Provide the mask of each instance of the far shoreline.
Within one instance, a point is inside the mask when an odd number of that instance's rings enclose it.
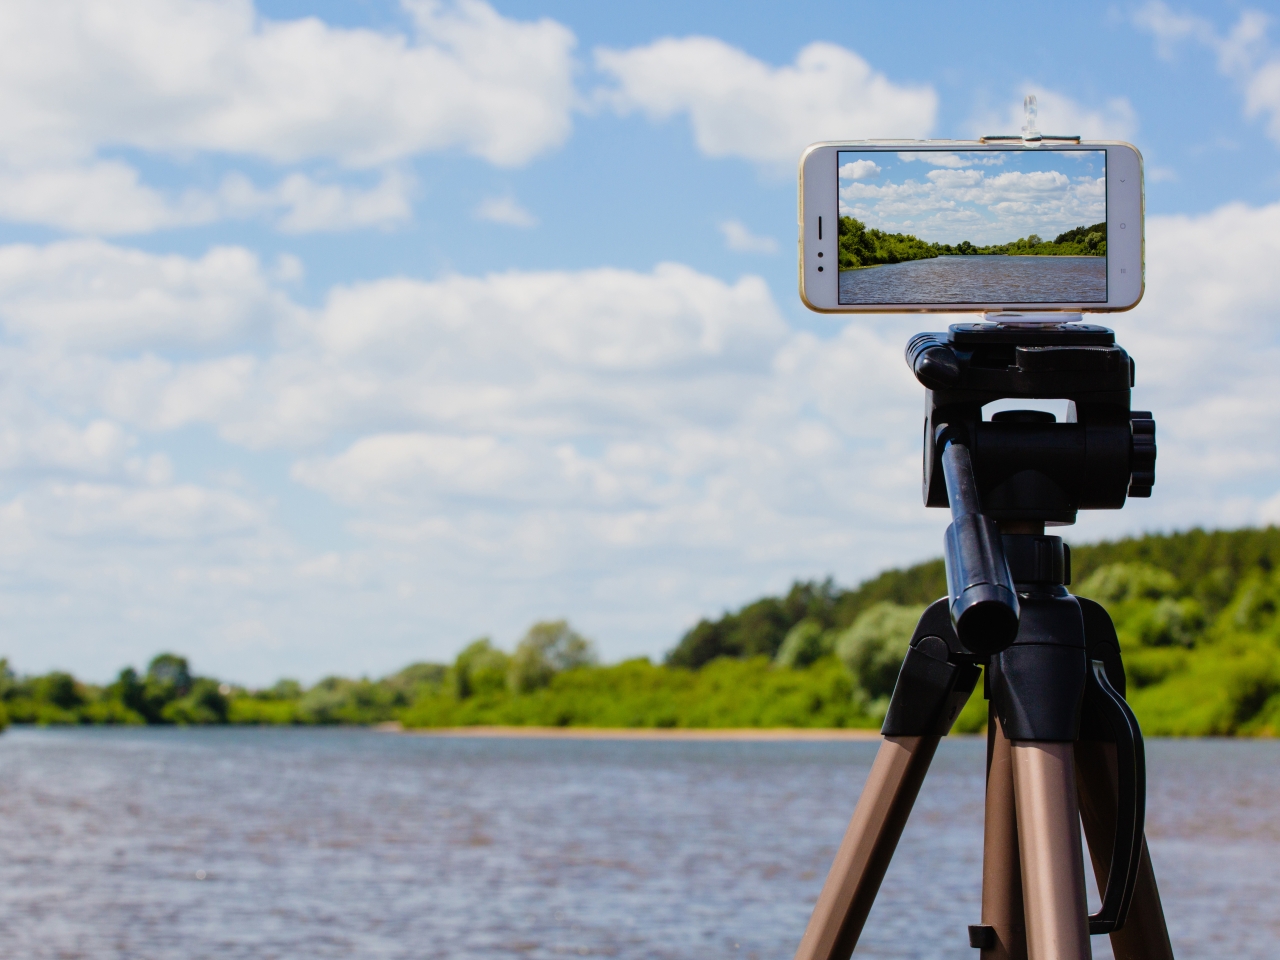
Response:
[[[936,257],[923,257],[906,260],[901,260],[896,263],[869,264],[852,267],[839,267],[838,272],[842,273],[919,262],[925,260],[939,260],[947,258],[958,259],[986,259],[1000,257],[1012,259],[1036,259],[1055,260],[1076,259],[1105,260],[1105,255],[1057,254],[1002,254],[940,254]]]
[[[377,725],[377,730],[411,735],[456,738],[495,739],[506,738],[527,739],[682,741],[793,742],[874,741],[881,739],[880,729],[844,728],[607,728],[599,727],[483,726],[424,728],[404,728],[395,722]]]

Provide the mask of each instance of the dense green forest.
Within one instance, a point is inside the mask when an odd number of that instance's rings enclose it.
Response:
[[[847,270],[952,255],[1106,256],[1106,222],[1078,227],[1060,234],[1051,241],[1045,240],[1034,234],[1005,244],[978,246],[967,240],[955,245],[930,243],[908,234],[893,234],[869,227],[855,218],[842,216],[839,221],[839,270]]]
[[[449,664],[417,663],[379,680],[328,677],[308,688],[288,679],[264,689],[249,689],[196,675],[183,657],[162,653],[142,673],[126,667],[110,685],[88,685],[63,672],[20,677],[0,660],[0,708],[9,722],[47,724],[366,724],[397,721],[408,727],[513,724],[649,727],[876,727],[883,716],[905,646],[921,609],[946,591],[942,560],[886,572],[849,590],[826,581],[794,584],[784,596],[767,597],[691,627],[659,665],[642,658],[601,667],[592,644],[563,621],[536,623],[510,653],[481,638],[471,643]],[[1115,618],[1129,677],[1129,698],[1148,735],[1277,735],[1280,731],[1280,529],[1271,528],[1155,535],[1072,548],[1074,591],[1101,601]],[[957,723],[957,730],[976,733],[985,723],[985,704],[977,693]]]

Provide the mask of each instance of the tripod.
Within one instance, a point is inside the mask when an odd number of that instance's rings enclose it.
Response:
[[[948,334],[918,334],[907,346],[907,362],[926,389],[924,496],[926,506],[950,506],[954,518],[944,537],[948,595],[928,607],[914,631],[882,729],[883,741],[796,955],[796,960],[849,960],[942,735],[946,735],[982,675],[989,707],[981,923],[969,928],[969,939],[983,960],[1089,960],[1091,934],[1109,933],[1116,960],[1172,960],[1172,951],[1144,837],[1145,763],[1142,735],[1124,697],[1125,679],[1115,627],[1101,605],[1069,594],[1070,552],[1059,537],[1044,535],[1045,524],[1072,524],[1079,509],[1120,508],[1128,496],[1149,496],[1154,482],[1155,447],[1152,415],[1129,411],[1135,366],[1107,328],[1079,323],[995,323],[955,324]],[[1070,401],[1065,424],[1041,411],[1004,411],[983,422],[982,405],[1006,398],[1064,398]],[[1097,915],[1087,916],[1081,820],[1103,903]]]

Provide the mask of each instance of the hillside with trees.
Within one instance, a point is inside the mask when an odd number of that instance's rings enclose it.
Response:
[[[847,590],[827,581],[796,583],[782,596],[766,597],[693,625],[658,665],[643,658],[601,666],[591,643],[563,620],[536,623],[509,653],[483,637],[467,645],[450,664],[416,663],[381,679],[328,677],[308,688],[291,679],[253,690],[195,674],[184,657],[162,653],[142,672],[126,667],[109,685],[86,684],[65,672],[19,677],[0,660],[0,711],[10,722],[42,724],[372,724],[390,721],[421,728],[490,724],[629,727],[877,727],[883,716],[908,639],[923,606],[946,592],[941,559],[889,571]],[[1152,535],[1072,548],[1073,591],[1103,602],[1115,620],[1129,676],[1129,698],[1148,735],[1277,735],[1280,731],[1280,528]],[[977,732],[985,726],[986,710],[979,691],[957,721],[958,732]]]

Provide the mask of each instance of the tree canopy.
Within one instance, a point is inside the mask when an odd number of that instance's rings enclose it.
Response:
[[[891,233],[868,227],[860,220],[845,215],[839,218],[839,269],[845,270],[953,255],[1086,256],[1106,256],[1106,223],[1074,228],[1058,235],[1053,241],[1046,241],[1034,233],[1004,244],[976,245],[967,240],[954,244],[930,243],[909,234]]]

